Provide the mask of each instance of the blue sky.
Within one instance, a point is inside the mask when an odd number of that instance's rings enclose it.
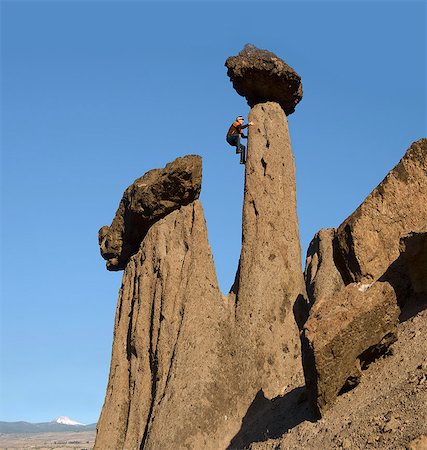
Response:
[[[244,169],[223,137],[235,115],[247,116],[249,109],[244,99],[233,90],[223,65],[227,57],[238,53],[247,42],[276,53],[302,76],[304,97],[288,120],[297,171],[298,212],[303,256],[312,237],[320,228],[338,226],[385,176],[413,141],[426,135],[426,2],[348,2],[112,2],[40,2],[2,1],[1,6],[1,138],[2,249],[1,366],[1,420],[47,421],[64,414],[85,423],[96,422],[102,405],[108,377],[115,309],[122,273],[107,273],[97,245],[97,230],[103,225],[110,224],[125,188],[145,172],[186,154],[200,154],[203,158],[202,200],[221,289],[227,292],[233,280],[240,252]]]

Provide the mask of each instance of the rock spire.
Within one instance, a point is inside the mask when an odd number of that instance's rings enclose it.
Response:
[[[124,270],[117,308],[110,373],[106,397],[97,429],[96,449],[188,448],[223,449],[240,442],[244,434],[244,418],[262,396],[267,401],[292,391],[303,379],[298,329],[294,319],[295,302],[305,298],[296,206],[295,169],[285,111],[276,101],[255,104],[249,116],[256,124],[249,133],[242,226],[242,250],[235,283],[228,296],[222,295],[218,286],[202,208],[198,198],[201,181],[201,162],[198,156],[187,156],[146,174],[127,189],[111,226],[100,228],[99,239],[102,255],[107,261],[107,270]]]

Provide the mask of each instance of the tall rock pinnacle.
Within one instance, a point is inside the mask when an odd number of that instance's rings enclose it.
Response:
[[[201,160],[195,156],[181,158],[163,168],[148,172],[127,189],[111,226],[101,228],[99,235],[100,250],[109,270],[125,269],[117,307],[110,373],[105,401],[98,424],[95,449],[213,449],[240,448],[245,436],[244,421],[249,411],[258,413],[258,400],[262,394],[267,401],[290,392],[301,384],[303,379],[298,329],[294,317],[295,304],[305,298],[296,210],[295,168],[284,107],[267,93],[263,103],[256,101],[249,118],[256,124],[249,132],[242,225],[243,229],[241,255],[234,286],[227,297],[222,295],[218,286],[202,208],[197,198],[200,190]],[[278,81],[273,73],[270,83]],[[252,72],[247,72],[248,83]]]
[[[295,168],[288,129],[287,119],[281,107],[276,102],[255,105],[248,118],[256,124],[250,129],[248,143],[248,156],[246,165],[243,216],[243,238],[238,278],[238,290],[236,306],[236,321],[241,326],[244,337],[253,347],[249,353],[248,363],[253,365],[252,357],[264,365],[258,374],[264,393],[271,398],[280,394],[291,384],[291,378],[299,373],[300,367],[299,337],[293,311],[295,302],[305,296],[305,287],[301,266],[301,254],[296,207],[296,189]]]
[[[212,448],[210,438],[225,421],[222,400],[228,377],[224,377],[228,366],[219,371],[225,360],[223,356],[224,329],[228,322],[225,302],[218,288],[214,265],[208,242],[202,207],[197,200],[174,211],[153,225],[147,233],[137,254],[131,257],[125,269],[116,314],[114,339],[110,373],[105,402],[99,421],[95,448],[105,450],[151,448],[173,449],[178,448]]]

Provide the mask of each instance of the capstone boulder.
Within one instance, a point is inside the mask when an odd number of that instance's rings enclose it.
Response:
[[[279,104],[287,115],[293,113],[296,106],[303,97],[301,79],[299,75],[279,57],[270,51],[259,49],[256,46],[248,44],[243,49],[237,56],[232,56],[227,59],[225,65],[228,69],[227,73],[231,80],[234,88],[240,96],[244,96],[251,107],[257,104],[271,101]]]
[[[138,251],[141,242],[151,226],[159,220],[178,208],[189,204],[198,198],[201,190],[202,168],[201,156],[189,155],[184,157],[178,158],[161,169],[154,169],[147,172],[126,189],[115,216],[110,226],[103,226],[98,233],[98,238],[102,257],[107,261],[107,270],[123,270],[130,257]]]

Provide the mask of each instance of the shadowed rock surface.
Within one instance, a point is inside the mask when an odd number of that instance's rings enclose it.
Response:
[[[296,106],[302,98],[302,89],[301,78],[295,71],[276,55],[269,51],[259,49],[253,45],[247,44],[237,56],[232,56],[227,59],[225,64],[228,70],[227,73],[231,80],[234,88],[239,95],[246,97],[248,104],[252,107],[258,103],[263,103],[269,101],[279,103],[284,111],[288,115],[294,112]]]
[[[162,169],[153,169],[138,179],[130,186],[126,190],[121,201],[117,212],[110,227],[104,226],[99,230],[98,237],[102,257],[107,260],[107,270],[123,270],[130,257],[138,251],[141,242],[150,227],[157,221],[179,207],[190,203],[199,197],[201,186],[202,168],[201,157],[194,155],[189,155],[175,160]]]
[[[411,280],[413,291],[418,294],[423,294],[427,295],[427,232],[421,232],[419,233],[411,233],[401,238],[400,243],[400,251],[403,255],[405,264],[408,270],[409,276]]]
[[[268,432],[281,424],[267,422],[263,436],[260,431],[257,440],[248,447],[252,450],[292,450],[296,449],[311,450],[357,450],[362,449],[385,450],[395,450],[410,449],[413,441],[420,443],[420,436],[427,436],[427,343],[425,339],[427,328],[427,309],[398,325],[398,339],[391,347],[392,352],[386,357],[377,359],[365,370],[359,384],[353,389],[338,396],[335,402],[324,414],[320,420],[314,421],[304,420],[277,438]],[[306,408],[306,402],[301,400],[298,404],[288,404],[287,418],[292,420],[303,415]]]
[[[387,283],[377,282],[368,288],[355,284],[348,285],[339,292],[331,297],[318,299],[310,311],[310,316],[305,325],[303,342],[304,348],[303,357],[306,385],[309,397],[315,408],[321,413],[331,405],[337,396],[347,383],[353,386],[359,382],[360,374],[360,369],[376,358],[387,351],[389,345],[396,340],[397,327],[400,310],[397,306],[393,288]]]
[[[369,302],[366,307],[376,307],[370,299],[378,289],[376,280],[390,283],[393,289],[394,299],[384,293],[390,301],[390,314],[396,315],[397,305],[403,306],[409,299],[414,311],[401,315],[401,320],[422,309],[423,303],[413,285],[420,287],[426,277],[422,234],[412,234],[400,242],[400,237],[410,232],[424,229],[427,221],[427,138],[413,143],[400,162],[371,193],[353,214],[336,229],[320,230],[313,239],[307,253],[305,276],[311,307],[305,327],[305,338],[303,342],[303,355],[306,383],[317,409],[322,411],[344,385],[345,380],[349,379],[348,388],[357,383],[361,371],[350,369],[355,365],[344,358],[348,356],[340,353],[332,346],[333,353],[328,356],[333,363],[329,366],[322,360],[326,358],[319,349],[330,341],[322,342],[322,331],[329,321],[334,334],[339,328],[341,310],[335,305],[345,308],[346,314],[357,318],[354,323],[359,329],[361,339],[367,342],[382,339],[370,322],[359,323],[364,314],[369,314],[359,308],[358,301],[365,302],[364,295],[353,289],[355,280],[361,290],[367,290]],[[346,331],[340,338],[342,347],[354,348],[354,335]],[[345,370],[341,374],[335,367],[344,364]],[[362,351],[360,341],[357,348]],[[379,325],[382,319],[378,317]]]

